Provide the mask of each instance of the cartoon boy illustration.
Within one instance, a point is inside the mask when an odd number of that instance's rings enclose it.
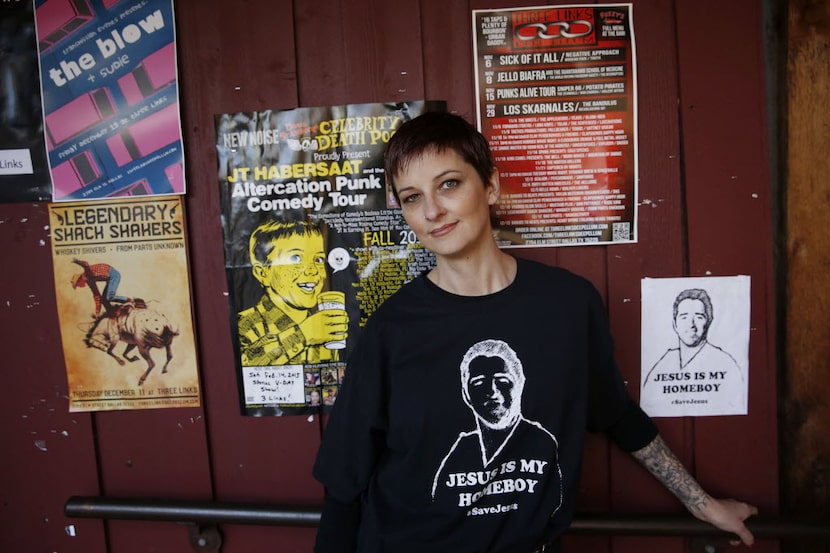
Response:
[[[339,360],[339,351],[325,347],[325,343],[345,339],[348,329],[348,316],[345,309],[316,309],[327,277],[323,236],[319,229],[303,221],[295,222],[269,221],[257,227],[250,237],[249,251],[253,275],[265,290],[257,305],[238,313],[238,331],[242,366],[258,366],[315,363]]]

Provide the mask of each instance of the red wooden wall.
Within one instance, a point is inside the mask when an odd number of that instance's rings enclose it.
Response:
[[[0,412],[0,440],[4,470],[0,471],[0,552],[190,552],[186,530],[177,524],[69,519],[62,514],[63,504],[71,494],[267,502],[289,505],[318,505],[323,491],[309,475],[322,425],[318,417],[246,418],[239,414],[223,259],[213,122],[213,114],[273,108],[429,99],[447,100],[449,109],[473,119],[474,105],[470,10],[552,3],[509,0],[318,0],[314,2],[282,0],[176,0],[177,34],[188,182],[187,209],[193,291],[203,397],[202,408],[69,414],[53,287],[46,204],[0,204],[0,241],[4,268],[0,274],[0,351],[5,375]],[[665,439],[711,493],[736,496],[756,503],[766,515],[778,513],[778,468],[772,240],[761,3],[753,0],[634,0],[634,14],[639,82],[640,237],[638,245],[512,250],[520,255],[563,266],[589,277],[605,295],[617,344],[618,359],[635,395],[640,381],[640,278],[746,274],[752,277],[750,412],[749,416],[657,420]],[[579,509],[594,512],[680,513],[681,506],[633,461],[598,437],[591,438],[587,449]],[[247,526],[223,526],[224,552],[310,552],[314,530]],[[679,538],[568,538],[568,551],[685,552],[689,543]],[[762,542],[755,551],[777,551],[777,543]]]

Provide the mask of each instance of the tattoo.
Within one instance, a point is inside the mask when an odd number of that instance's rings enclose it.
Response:
[[[706,507],[710,498],[700,485],[691,475],[658,435],[655,439],[646,446],[631,454],[670,491],[679,499],[688,510],[694,514],[698,513]]]

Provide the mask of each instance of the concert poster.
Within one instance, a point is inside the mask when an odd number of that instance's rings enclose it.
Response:
[[[86,202],[51,203],[49,209],[56,298],[67,377],[70,412],[123,410],[200,406],[200,393],[188,271],[184,207],[181,195],[162,198],[124,198]]]
[[[584,4],[496,10],[473,10],[473,27],[478,129],[488,138],[499,170],[502,193],[496,211],[498,239],[501,248],[635,243],[637,239],[637,116],[636,59],[631,4]]]
[[[45,140],[52,181],[53,202],[150,195],[172,195],[185,193],[184,162],[178,89],[174,10],[172,0],[143,0],[139,2],[112,0],[35,0],[35,16],[39,54]]]
[[[385,146],[400,124],[428,110],[445,110],[444,102],[416,102],[361,104],[222,114],[215,116],[219,181],[224,230],[225,263],[231,302],[230,325],[235,348],[241,412],[250,416],[303,415],[328,412],[334,403],[345,372],[345,360],[369,316],[390,294],[432,265],[433,255],[422,247],[404,221],[395,197],[386,185],[382,157]]]

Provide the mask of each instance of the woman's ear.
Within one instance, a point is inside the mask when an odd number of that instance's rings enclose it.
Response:
[[[500,195],[500,189],[499,174],[498,169],[495,169],[488,182],[487,188],[488,194],[488,205],[494,205],[497,201]]]

